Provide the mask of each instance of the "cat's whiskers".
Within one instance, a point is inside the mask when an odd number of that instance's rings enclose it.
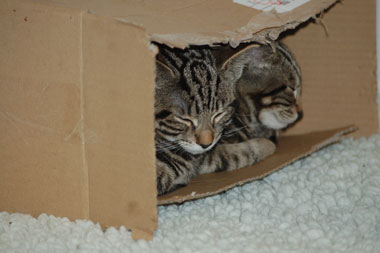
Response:
[[[230,136],[237,132],[238,132],[243,129],[249,129],[249,126],[245,125],[244,126],[232,129],[223,133],[223,136]]]
[[[176,154],[180,154],[178,153],[183,151],[183,150],[179,145],[178,147],[173,149],[173,153]]]
[[[179,144],[175,143],[169,143],[171,144],[167,143],[169,144],[164,143],[166,144],[158,144],[156,147],[156,152],[161,152],[169,150],[174,150],[178,148],[179,148]]]
[[[242,116],[245,117],[249,116],[253,117],[256,115],[251,114],[253,113],[247,114],[243,114],[235,112],[234,115]]]

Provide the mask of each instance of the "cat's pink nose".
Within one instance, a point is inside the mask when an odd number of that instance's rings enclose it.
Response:
[[[197,144],[198,144],[204,148],[206,148],[212,144],[214,139],[213,132],[209,130],[203,130],[199,132],[200,133],[196,135],[196,140]]]

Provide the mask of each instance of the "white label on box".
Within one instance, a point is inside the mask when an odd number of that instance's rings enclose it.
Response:
[[[234,3],[242,4],[243,5],[260,10],[267,11],[272,11],[273,9],[279,13],[282,13],[290,11],[300,6],[309,1],[310,0],[233,0]]]

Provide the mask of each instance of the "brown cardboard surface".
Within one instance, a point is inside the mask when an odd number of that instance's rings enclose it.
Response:
[[[11,4],[6,1],[0,1],[0,123],[0,169],[0,210],[38,215],[42,212],[73,218],[89,218],[86,182],[86,172],[83,167],[81,143],[80,138],[69,135],[80,121],[79,72],[79,29],[78,10],[62,11],[52,8],[32,6],[15,1]]]
[[[275,12],[263,12],[234,3],[230,0],[211,0],[207,1],[199,0],[177,1],[178,0],[155,1],[84,0],[80,1],[76,0],[57,0],[59,1],[39,0],[42,2],[46,2],[64,6],[73,7],[84,10],[88,10],[91,13],[113,17],[124,22],[135,24],[145,28],[150,35],[152,40],[174,46],[183,47],[190,44],[197,45],[217,43],[226,43],[230,41],[249,41],[254,40],[264,42],[267,38],[276,39],[279,33],[287,29],[296,27],[299,24],[332,5],[337,0],[311,0],[293,11],[279,14]]]
[[[156,226],[156,206],[155,165],[153,112],[154,92],[154,77],[155,69],[154,54],[148,48],[149,42],[145,32],[138,28],[110,19],[101,19],[91,14],[83,14],[83,84],[85,133],[87,137],[85,141],[86,160],[89,173],[89,188],[90,216],[92,220],[98,221],[107,226],[117,226],[121,224],[133,229],[134,234],[138,233],[147,237]]]
[[[29,213],[35,216],[44,213],[67,217],[71,219],[88,218],[105,226],[125,226],[133,230],[133,236],[149,239],[156,226],[156,189],[155,184],[153,111],[154,89],[154,54],[149,49],[149,41],[144,30],[109,18],[103,18],[72,9],[33,4],[27,1],[0,3],[2,36],[0,40],[0,156],[1,166],[0,189],[0,210]]]
[[[303,108],[305,112],[303,120],[288,132],[289,134],[300,133],[339,127],[354,123],[359,127],[359,131],[355,132],[354,136],[366,136],[378,132],[378,116],[376,98],[377,90],[376,77],[376,0],[361,1],[351,0],[346,0],[342,3],[337,4],[326,13],[322,19],[328,31],[327,37],[323,26],[317,23],[309,23],[290,36],[286,36],[284,41],[294,52],[300,65],[303,75]]]
[[[275,154],[260,162],[254,165],[233,171],[199,175],[195,178],[186,186],[175,191],[159,197],[158,202],[159,205],[176,203],[181,203],[185,201],[196,199],[216,194],[242,184],[262,178],[291,163],[296,160],[306,156],[332,143],[339,141],[343,135],[356,130],[356,127],[351,126],[349,127],[341,128],[305,134],[289,136],[284,136],[279,139],[277,148]]]
[[[101,221],[103,225],[116,226],[123,224],[132,229],[134,233],[142,233],[149,234],[156,227],[156,205],[154,131],[153,120],[154,82],[154,54],[146,48],[149,44],[145,32],[135,27],[129,26],[111,19],[100,19],[92,15],[84,14],[83,21],[83,53],[84,111],[85,129],[88,135],[85,146],[87,165],[89,169],[90,217],[95,221]]]

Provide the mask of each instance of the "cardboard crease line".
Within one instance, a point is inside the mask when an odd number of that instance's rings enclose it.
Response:
[[[83,165],[82,169],[83,171],[82,198],[84,203],[82,206],[82,213],[85,218],[90,218],[89,194],[89,181],[88,166],[86,152],[85,130],[84,117],[84,108],[85,104],[84,93],[84,78],[83,71],[84,73],[83,52],[83,12],[84,11],[80,12],[79,25],[79,77],[80,101],[80,111],[79,132],[81,141],[82,153],[82,161]]]

